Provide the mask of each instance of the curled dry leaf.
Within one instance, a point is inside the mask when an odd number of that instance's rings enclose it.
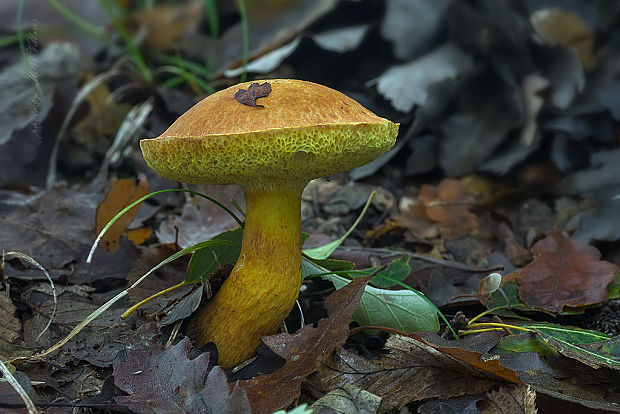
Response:
[[[473,71],[474,63],[472,58],[453,42],[447,42],[417,59],[400,65],[395,65],[389,68],[377,78],[377,90],[385,98],[390,101],[394,109],[406,113],[411,111],[416,105],[422,108],[424,112],[433,115],[440,113],[451,94],[451,90],[458,90],[457,86],[462,78]],[[436,93],[439,89],[443,93]]]
[[[473,369],[477,369],[486,373],[489,377],[499,379],[517,384],[523,384],[514,371],[501,365],[499,358],[492,357],[488,352],[500,339],[502,334],[498,332],[492,332],[485,335],[478,335],[474,337],[462,339],[457,342],[453,341],[449,341],[433,333],[424,333],[412,334],[412,337],[455,359],[463,362]]]
[[[268,96],[271,92],[271,84],[267,82],[260,84],[256,82],[250,85],[247,90],[243,89],[239,89],[235,94],[235,98],[238,102],[248,106],[257,107],[263,107],[263,105],[256,104],[256,100],[259,98]]]
[[[568,238],[558,231],[553,231],[544,239],[539,241],[533,247],[534,261],[520,271],[520,286],[519,297],[531,308],[543,309],[558,313],[563,311],[564,306],[584,306],[602,302],[608,297],[607,287],[614,279],[619,268],[612,263],[600,260],[601,254],[596,248],[578,243]]]

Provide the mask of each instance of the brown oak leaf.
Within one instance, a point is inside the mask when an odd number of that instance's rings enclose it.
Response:
[[[211,367],[209,353],[204,353],[193,359],[189,360],[190,348],[189,338],[185,338],[177,344],[164,349],[157,336],[157,328],[154,323],[142,326],[128,341],[126,361],[114,364],[114,384],[129,395],[115,397],[115,401],[126,406],[135,413],[190,413],[205,412],[229,414],[250,414],[250,407],[244,390],[236,385],[229,385],[224,372],[219,366]]]
[[[261,84],[254,82],[249,86],[248,90],[240,89],[235,93],[235,99],[240,103],[248,106],[257,107],[263,107],[263,105],[256,104],[256,100],[259,98],[268,96],[271,92],[271,87],[270,83],[266,82]]]
[[[536,243],[532,248],[535,260],[520,271],[520,287],[519,298],[531,308],[543,309],[558,313],[562,311],[565,306],[583,306],[599,303],[607,298],[607,287],[613,281],[618,270],[617,266],[609,262],[600,260],[601,254],[595,247],[578,243],[568,238],[558,231],[553,231],[544,239]]]

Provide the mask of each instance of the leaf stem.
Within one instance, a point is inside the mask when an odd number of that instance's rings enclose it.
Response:
[[[485,328],[490,327],[499,328],[503,328],[519,330],[527,332],[534,332],[533,330],[519,326],[508,324],[491,322],[489,323],[476,323],[472,324],[472,323],[468,324],[468,328]]]
[[[480,333],[494,331],[503,331],[503,329],[498,327],[496,328],[489,328],[473,330],[460,330],[459,333],[460,335],[464,335]]]
[[[162,295],[172,291],[180,287],[192,284],[195,284],[192,282],[189,283],[185,281],[178,284],[165,289],[154,294],[150,296],[135,304],[126,310],[121,316],[123,320],[128,318],[133,312],[146,303]]]

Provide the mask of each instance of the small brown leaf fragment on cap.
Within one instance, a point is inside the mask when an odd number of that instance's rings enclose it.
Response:
[[[235,97],[238,102],[245,105],[255,107],[264,107],[256,103],[257,98],[265,97],[269,95],[271,91],[271,83],[265,82],[261,84],[257,83],[252,83],[247,90],[240,89],[235,93]]]

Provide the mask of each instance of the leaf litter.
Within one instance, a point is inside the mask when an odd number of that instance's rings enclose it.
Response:
[[[125,361],[116,363],[114,367],[115,385],[128,394],[127,396],[118,396],[114,399],[137,413],[168,412],[177,412],[188,413],[197,412],[240,413],[250,413],[249,402],[242,387],[234,385],[230,391],[226,377],[222,369],[218,366],[213,367],[211,363],[209,353],[204,353],[190,360],[190,348],[189,337],[166,349],[159,343],[158,331],[154,324],[145,324],[131,337],[127,347],[127,357]]]
[[[345,342],[350,316],[360,312],[348,296],[339,298],[346,309],[332,320],[322,303],[334,284],[319,277],[305,279],[298,306],[287,320],[290,332],[266,339],[257,361],[229,377],[241,376],[249,400],[275,409],[317,401],[323,394],[370,397],[361,409],[382,412],[405,405],[409,411],[436,412],[449,407],[456,412],[521,412],[588,409],[617,410],[618,381],[617,366],[618,299],[617,164],[617,24],[620,8],[612,2],[468,2],[389,1],[382,7],[366,2],[301,2],[276,8],[247,6],[250,33],[247,69],[238,66],[244,59],[240,11],[219,2],[220,27],[196,12],[200,2],[130,10],[130,34],[146,41],[137,47],[151,65],[169,52],[207,63],[209,90],[231,85],[246,73],[262,73],[261,78],[296,77],[323,83],[345,92],[380,115],[400,123],[405,134],[386,158],[348,176],[365,182],[350,184],[344,175],[314,182],[303,195],[303,224],[313,248],[342,236],[355,220],[371,188],[385,196],[373,202],[355,231],[320,265],[349,279],[358,271],[367,274],[383,264],[400,267],[397,279],[425,293],[460,331],[462,340],[451,341],[401,325],[403,335],[367,332]],[[98,250],[90,267],[83,262],[96,230],[96,209],[108,209],[111,216],[123,203],[120,195],[114,208],[100,205],[112,175],[134,182],[140,170],[148,174],[150,187],[175,186],[149,173],[136,149],[135,134],[155,136],[196,99],[197,84],[155,70],[153,84],[142,83],[133,56],[122,55],[124,49],[74,38],[81,49],[49,40],[42,29],[38,46],[32,37],[25,38],[31,63],[40,63],[39,80],[44,92],[35,117],[27,98],[34,84],[25,75],[17,46],[1,49],[2,77],[25,81],[10,83],[7,123],[11,137],[0,141],[0,248],[26,253],[46,268],[57,289],[59,316],[51,320],[53,300],[49,285],[37,267],[14,258],[3,263],[0,282],[3,327],[2,360],[29,355],[54,343],[89,314],[170,254],[236,227],[235,221],[191,197],[148,200],[131,224],[124,223],[115,253]],[[179,403],[195,404],[199,391],[232,400],[225,375],[183,339],[181,324],[207,296],[201,284],[179,288],[155,300],[123,322],[119,313],[138,301],[186,280],[205,281],[214,270],[220,283],[233,256],[212,246],[199,251],[189,260],[157,271],[52,356],[7,366],[39,409],[51,400],[94,408],[142,411],[161,398],[149,396],[146,379],[162,380],[177,358],[192,369],[203,369],[200,388],[172,393]],[[160,372],[154,356],[152,377],[119,371],[139,324],[155,320],[163,336],[144,345],[163,361]],[[397,355],[418,360],[427,371],[409,365],[401,379],[382,369]],[[47,163],[64,116],[67,121],[51,167],[56,185],[43,192]],[[24,408],[23,401],[6,382],[0,382],[0,402],[10,409]],[[500,290],[483,295],[477,290],[487,274],[503,266]],[[143,379],[144,392],[125,404],[114,381],[126,388]],[[122,232],[140,227],[157,233],[138,247]],[[332,387],[319,381],[326,365],[343,363]],[[316,333],[335,323],[340,334],[316,346]],[[36,16],[42,28],[58,23],[57,9]],[[74,9],[96,25],[109,21],[84,6]],[[384,304],[395,298],[400,286],[381,286]],[[411,387],[410,374],[422,378],[427,388]],[[153,22],[166,21],[171,30],[152,31]],[[424,311],[423,305],[410,303],[407,316]],[[225,205],[234,196],[224,191],[218,197]],[[545,297],[541,288],[556,285],[555,293]],[[429,360],[444,368],[433,376]],[[28,9],[24,28],[34,30]],[[89,59],[90,71],[86,76],[81,64]],[[372,377],[377,389],[359,378]],[[353,324],[375,322],[354,317]],[[51,327],[36,341],[48,321]],[[482,343],[468,349],[477,337]]]

